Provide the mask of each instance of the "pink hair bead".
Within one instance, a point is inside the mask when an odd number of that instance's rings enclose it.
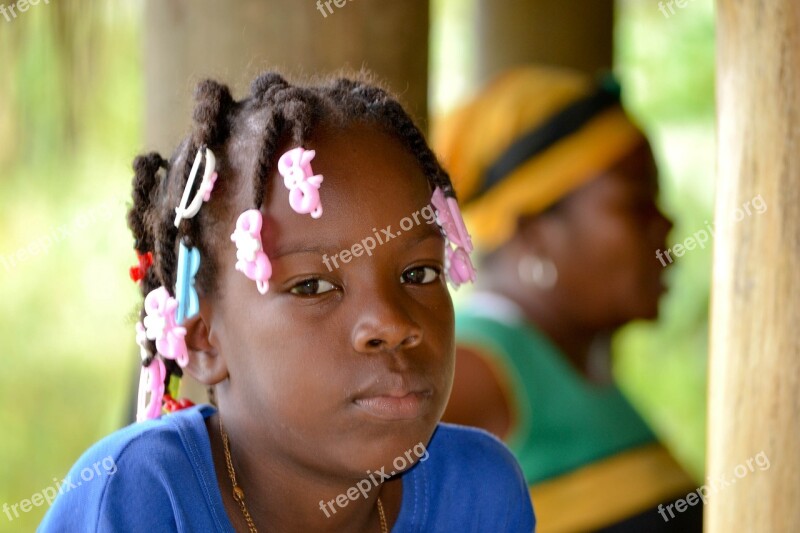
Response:
[[[454,198],[445,196],[440,187],[435,188],[431,201],[436,210],[436,222],[442,229],[445,236],[445,268],[448,278],[456,289],[462,284],[468,282],[474,283],[477,275],[471,261],[470,254],[473,250],[473,245],[462,216],[457,202]],[[455,250],[451,247],[451,243],[455,245]]]
[[[185,341],[186,329],[176,324],[176,311],[178,304],[175,298],[171,297],[166,288],[162,286],[150,292],[145,299],[144,307],[147,315],[143,320],[147,338],[155,341],[157,350],[165,358],[176,360],[179,366],[184,367],[188,364],[188,352]]]
[[[238,218],[235,231],[231,236],[231,240],[237,245],[237,262],[235,268],[250,279],[256,281],[258,291],[262,294],[266,294],[269,286],[268,281],[272,274],[272,265],[263,250],[261,231],[263,220],[261,212],[255,208],[242,213]]]
[[[310,162],[315,156],[315,151],[298,147],[283,153],[278,162],[279,173],[283,176],[285,185],[290,192],[289,197],[289,204],[295,212],[302,214],[311,214],[312,218],[317,219],[321,217],[322,211],[319,189],[323,179],[323,175],[314,175]]]
[[[158,418],[161,413],[162,404],[165,388],[164,383],[166,371],[163,361],[157,357],[153,359],[148,367],[142,367],[141,372],[138,394],[137,409],[137,421],[140,422],[146,420]],[[149,403],[147,398],[149,393]]]

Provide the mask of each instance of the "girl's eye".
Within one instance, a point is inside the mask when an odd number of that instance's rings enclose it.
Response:
[[[325,293],[335,289],[335,286],[330,282],[320,279],[312,278],[303,281],[292,287],[289,291],[293,294],[303,296],[311,296]]]
[[[424,266],[414,267],[407,270],[401,275],[401,283],[425,284],[432,283],[438,279],[440,275],[440,271],[434,267]]]

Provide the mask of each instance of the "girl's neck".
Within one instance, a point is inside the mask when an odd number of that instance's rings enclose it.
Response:
[[[365,499],[346,500],[343,507],[326,495],[345,495],[356,484],[350,479],[331,479],[266,450],[261,445],[258,450],[245,444],[252,441],[242,433],[224,423],[223,427],[229,439],[229,449],[238,485],[244,490],[246,507],[258,531],[327,531],[348,532],[381,531],[376,499],[380,496],[390,529],[399,512],[402,495],[402,484],[399,478],[388,481],[373,489]],[[232,494],[232,483],[228,473],[222,438],[219,428],[218,413],[206,420],[216,475],[226,512],[237,531],[249,530],[241,509]]]

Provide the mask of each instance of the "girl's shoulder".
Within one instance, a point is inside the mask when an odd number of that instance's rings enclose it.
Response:
[[[512,454],[504,443],[494,435],[485,430],[480,428],[450,423],[440,422],[437,427],[431,440],[430,447],[441,447],[446,449],[451,453],[472,455],[478,453],[485,452],[511,459],[516,464]]]
[[[491,530],[528,533],[534,529],[535,520],[528,488],[518,463],[507,447],[497,438],[485,431],[476,428],[440,423],[437,428],[420,462],[409,471],[410,476],[404,476],[403,505],[406,509],[403,526],[410,530],[440,531],[455,530]]]
[[[514,490],[523,487],[527,491],[520,467],[516,459],[505,444],[495,436],[482,429],[440,422],[428,446],[428,451],[435,460],[435,464],[449,477],[461,478],[468,483],[473,476],[477,476],[481,483],[491,483]]]
[[[93,445],[78,459],[71,472],[76,474],[78,468],[94,468],[94,464],[99,461],[113,462],[116,467],[110,475],[116,476],[121,464],[136,464],[135,472],[122,472],[122,477],[153,468],[163,470],[185,461],[193,462],[202,460],[200,450],[210,447],[205,425],[205,419],[216,411],[212,406],[202,405],[175,412],[155,419],[129,425],[105,437]]]
[[[100,440],[82,455],[59,486],[56,498],[41,525],[40,531],[72,530],[89,531],[117,530],[131,524],[159,531],[174,531],[182,513],[203,517],[202,525],[218,525],[217,530],[224,530],[228,518],[217,515],[219,502],[212,497],[216,483],[205,421],[214,411],[210,406],[199,406],[171,414],[158,419],[130,425]]]

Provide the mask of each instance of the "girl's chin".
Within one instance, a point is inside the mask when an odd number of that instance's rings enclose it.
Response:
[[[387,467],[396,458],[402,456],[411,450],[417,450],[424,449],[430,440],[438,424],[438,419],[419,419],[412,421],[375,424],[361,424],[358,430],[352,433],[354,439],[358,441],[359,456],[358,463],[368,462],[367,468],[380,468],[380,463],[388,458]]]

